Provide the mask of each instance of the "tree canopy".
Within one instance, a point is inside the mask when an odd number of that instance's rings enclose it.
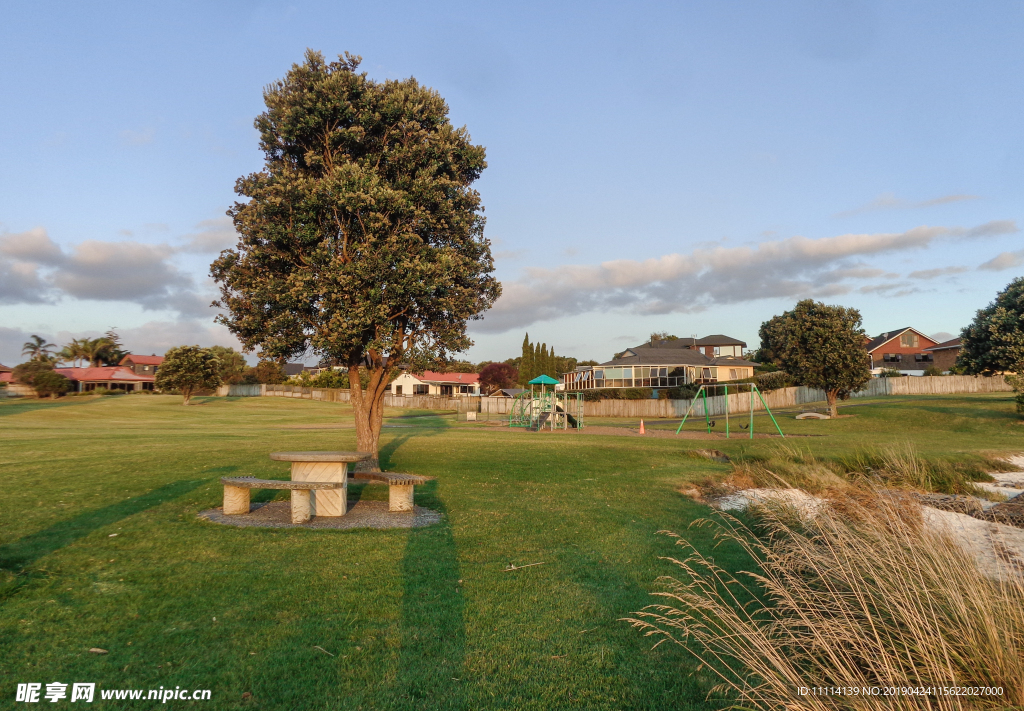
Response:
[[[195,391],[215,388],[221,384],[221,364],[211,349],[194,346],[181,346],[170,349],[165,355],[164,360],[156,374],[155,385],[160,390],[179,390],[183,396],[183,405],[188,405]]]
[[[52,362],[54,359],[54,352],[55,344],[47,343],[45,339],[37,335],[32,335],[29,341],[23,344],[22,351],[22,355],[26,356],[32,361],[43,361]]]
[[[512,365],[505,363],[489,363],[480,370],[479,378],[481,393],[483,395],[487,395],[498,389],[514,388],[517,383],[519,375],[518,370]]]
[[[473,344],[466,332],[467,321],[477,318],[500,296],[478,193],[471,186],[486,166],[484,147],[472,143],[467,130],[451,126],[446,103],[436,91],[420,85],[414,78],[378,82],[357,71],[361,58],[347,54],[332,63],[311,49],[303,61],[263,92],[267,109],[255,121],[265,159],[264,169],[238,179],[235,191],[245,199],[228,210],[240,238],[237,247],[223,252],[210,269],[221,290],[220,304],[228,313],[219,319],[238,337],[246,351],[259,350],[263,357],[278,360],[311,353],[348,367],[359,449],[377,454],[384,396],[390,374],[402,363],[421,368],[442,361]],[[353,373],[363,366],[371,375],[366,389]]]
[[[825,390],[832,417],[837,415],[836,402],[863,388],[871,377],[860,313],[856,309],[828,305],[808,299],[797,303],[794,309],[763,323],[759,331],[762,352],[789,374],[794,383]]]
[[[1024,373],[1024,276],[1014,280],[1003,290],[998,293],[994,301],[984,308],[977,311],[974,321],[961,331],[961,347],[956,364],[968,374]]]

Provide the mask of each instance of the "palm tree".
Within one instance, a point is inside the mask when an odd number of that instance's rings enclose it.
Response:
[[[82,349],[82,357],[90,361],[90,367],[98,367],[102,365],[107,361],[113,344],[105,337],[100,337],[95,339],[83,339]]]
[[[56,346],[52,343],[48,343],[42,338],[37,335],[32,335],[30,341],[23,344],[22,354],[28,356],[29,360],[38,361],[51,361],[54,357],[53,350]]]
[[[65,362],[73,362],[75,367],[79,367],[81,360],[88,358],[85,347],[89,340],[84,338],[82,339],[74,339],[61,350],[58,355]]]

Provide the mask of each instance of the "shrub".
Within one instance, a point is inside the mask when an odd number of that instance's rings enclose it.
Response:
[[[922,375],[933,377],[937,376],[941,376],[944,374],[942,370],[936,366],[932,365],[925,368]]]
[[[651,388],[605,388],[603,389],[593,389],[584,391],[584,401],[597,401],[609,399],[626,400],[633,400],[652,399],[654,390]]]
[[[669,388],[659,390],[659,398],[664,399],[691,399],[695,397],[699,389],[699,385],[690,384]]]
[[[778,370],[776,371],[760,373],[755,376],[754,381],[760,391],[764,392],[769,392],[779,389],[793,386],[791,377],[784,371]]]
[[[761,565],[758,573],[729,574],[685,541],[678,543],[688,549],[685,559],[670,559],[683,573],[681,580],[667,579],[658,595],[664,604],[651,605],[627,620],[645,632],[679,645],[699,659],[721,682],[719,688],[739,700],[737,707],[756,709],[918,709],[926,702],[912,696],[859,695],[847,703],[798,693],[801,687],[831,686],[846,687],[1002,687],[1002,695],[971,696],[969,709],[1020,708],[1024,696],[1024,581],[1008,565],[998,570],[985,569],[954,541],[921,525],[920,507],[904,498],[874,487],[867,494],[840,496],[810,514],[772,505],[756,509],[757,534],[726,515],[719,536],[740,546]],[[927,699],[928,709],[967,709],[962,697],[939,695]]]
[[[41,372],[34,376],[33,385],[38,397],[42,398],[48,396],[55,398],[65,394],[73,388],[70,380],[64,376],[51,370]]]
[[[1019,374],[1015,375],[1009,375],[1005,376],[1005,382],[1012,387],[1015,393],[1016,411],[1018,415],[1024,418],[1024,375]]]
[[[52,363],[44,360],[33,360],[18,365],[14,367],[12,374],[14,382],[35,388],[35,380],[37,376],[43,373],[53,372],[54,367]]]
[[[889,377],[902,377],[902,373],[898,370],[893,368],[885,368],[880,372],[878,377],[888,378]]]

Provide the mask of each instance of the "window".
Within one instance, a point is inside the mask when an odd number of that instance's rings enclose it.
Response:
[[[729,371],[731,380],[735,380],[740,378],[739,371],[738,369],[730,369]]]
[[[915,362],[922,363],[929,363],[933,362],[933,358],[932,354],[926,353],[919,353],[915,355]]]
[[[413,386],[414,390],[413,391],[414,395],[425,395],[429,393],[429,386],[425,384],[418,384]]]
[[[715,356],[719,356],[721,353],[721,348],[717,346],[715,346],[713,350]]]
[[[470,386],[462,385],[463,386],[459,386],[459,392],[461,393],[468,394],[472,391],[471,390]]]
[[[404,393],[402,392],[403,386],[401,385],[395,385],[395,394],[397,395],[401,395]]]
[[[446,396],[451,396],[453,393],[453,385],[442,385],[440,389],[441,391],[441,395]]]
[[[888,353],[883,355],[883,362],[890,363],[897,363],[901,362],[901,354],[890,354]]]
[[[392,388],[392,386],[393,385],[389,384],[385,386],[385,392],[391,392]]]
[[[900,342],[902,347],[911,348],[915,348],[919,346],[919,337],[915,334],[907,332],[901,335]]]

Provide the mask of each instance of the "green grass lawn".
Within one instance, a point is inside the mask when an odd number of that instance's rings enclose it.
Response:
[[[683,532],[703,550],[711,550],[712,531],[685,527],[709,512],[675,492],[683,482],[727,473],[730,467],[687,456],[687,450],[712,446],[734,455],[768,451],[778,440],[701,441],[509,431],[435,414],[390,410],[381,456],[383,468],[438,477],[416,491],[417,504],[444,512],[443,523],[423,529],[334,531],[243,529],[202,522],[195,514],[222,501],[221,475],[287,478],[288,465],[267,459],[274,450],[355,449],[355,430],[326,427],[352,423],[347,406],[281,398],[203,399],[186,409],[175,396],[136,396],[0,402],[0,569],[0,696],[7,705],[18,682],[96,682],[99,688],[211,688],[210,702],[170,702],[166,707],[281,709],[450,709],[505,708],[683,709],[718,708],[704,699],[714,683],[681,649],[664,645],[657,649],[619,619],[649,603],[656,578],[675,569],[658,557],[680,552],[659,530]],[[1007,395],[886,398],[847,409],[854,417],[833,421],[780,420],[787,434],[820,435],[790,439],[824,457],[909,440],[927,457],[1022,451],[1024,434]],[[730,571],[750,566],[736,548],[717,549],[716,560]],[[384,485],[352,485],[353,495],[386,500]],[[97,691],[96,708],[153,708],[154,702],[102,702]],[[287,492],[264,491],[253,499],[287,498]],[[507,565],[545,564],[507,573]]]

